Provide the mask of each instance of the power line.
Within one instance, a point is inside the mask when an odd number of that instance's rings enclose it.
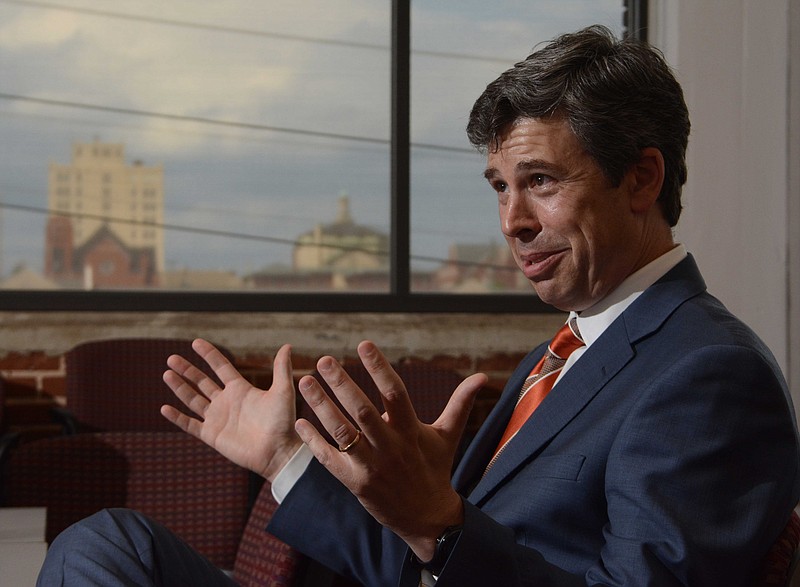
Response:
[[[133,123],[114,122],[110,121],[102,122],[98,119],[76,118],[63,115],[38,113],[9,110],[0,110],[0,117],[19,119],[26,118],[36,121],[44,121],[77,126],[84,132],[86,127],[99,128],[118,129],[127,132],[196,136],[212,139],[232,140],[240,142],[253,142],[262,144],[271,140],[262,135],[223,132],[213,133],[209,130],[191,130],[187,128],[179,130],[175,127],[159,126],[144,126]],[[334,149],[348,148],[352,150],[359,149],[370,149],[371,147],[364,145],[357,147],[353,146],[343,147],[337,145],[328,147]],[[307,138],[300,138],[299,141],[310,140]]]
[[[87,213],[54,211],[47,208],[4,202],[0,202],[0,210],[6,209],[45,215],[50,215],[101,221],[108,224],[115,223],[140,226],[180,232],[227,238],[239,240],[245,240],[292,246],[315,246],[340,250],[346,252],[361,252],[378,256],[388,256],[389,251],[378,250],[355,246],[339,245],[331,243],[315,243],[308,245],[297,240],[227,231],[216,229],[211,229],[125,218],[119,218]],[[502,266],[489,263],[445,259],[447,258],[411,254],[411,260],[452,264],[464,267],[484,268],[505,271],[516,271],[515,267]]]
[[[43,2],[32,0],[0,0],[0,3],[13,4],[33,8],[49,9],[82,14],[99,17],[139,22],[217,32],[271,38],[292,41],[388,52],[390,48],[386,45],[282,33],[179,20],[79,7],[73,7],[47,2]],[[411,50],[412,54],[443,58],[476,61],[482,61],[508,65],[516,61],[506,58],[453,52],[426,50]]]
[[[0,0],[0,3],[12,4],[34,8],[49,9],[100,17],[193,29],[234,34],[281,39],[286,40],[373,50],[388,50],[387,46],[362,42],[331,39],[257,30],[164,18],[79,7],[73,7],[47,2],[42,2],[30,0]]]
[[[187,122],[224,127],[273,132],[337,140],[341,140],[371,144],[390,145],[389,139],[378,138],[293,128],[238,121],[223,120],[204,117],[166,113],[78,102],[51,99],[7,93],[0,93],[0,99],[4,100],[25,102],[49,106],[86,110],[175,121]],[[411,143],[412,148],[419,148],[440,151],[475,154],[474,150],[470,148],[448,146],[425,143]],[[2,2],[10,0],[0,0]]]
[[[378,144],[389,144],[389,140],[369,137],[288,128],[254,123],[214,119],[203,117],[165,113],[125,108],[42,98],[12,94],[0,93],[0,99],[26,102],[59,107],[73,108],[98,111],[111,113],[181,121],[254,130],[268,131],[326,138]]]

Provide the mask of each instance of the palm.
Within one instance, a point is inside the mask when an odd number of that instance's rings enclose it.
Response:
[[[209,342],[197,340],[194,348],[212,368],[222,382],[223,387],[182,357],[173,356],[168,359],[169,370],[164,373],[164,380],[180,400],[197,417],[188,415],[170,406],[162,406],[162,414],[181,429],[198,438],[232,461],[270,479],[301,442],[294,431],[295,407],[288,347],[284,347],[276,354],[274,381],[270,389],[265,391],[253,386]]]
[[[267,431],[280,424],[275,416],[282,411],[273,406],[276,396],[254,387],[243,379],[238,379],[217,393],[203,415],[203,421],[199,429],[199,438],[225,456],[240,465],[253,470],[259,470],[269,446],[273,444],[272,436]]]

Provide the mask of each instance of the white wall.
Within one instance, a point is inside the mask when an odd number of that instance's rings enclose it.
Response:
[[[689,178],[684,193],[684,215],[676,230],[677,237],[696,256],[712,293],[759,333],[774,352],[790,382],[797,411],[800,406],[800,322],[798,318],[798,232],[800,228],[798,170],[800,135],[797,131],[798,110],[797,79],[800,0],[651,0],[651,41],[661,48],[682,82],[692,122],[688,156]]]

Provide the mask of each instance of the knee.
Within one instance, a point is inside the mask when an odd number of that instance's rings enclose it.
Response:
[[[114,536],[124,532],[124,529],[137,523],[137,513],[130,510],[120,509],[104,509],[75,523],[64,530],[54,539],[48,550],[48,558],[52,556],[60,556],[74,553],[78,555],[91,550],[99,541],[108,540],[115,542]]]
[[[104,584],[104,579],[88,581],[89,577],[104,577],[102,574],[133,561],[140,561],[142,551],[150,551],[150,534],[147,530],[147,519],[138,512],[125,509],[106,509],[98,512],[72,525],[59,534],[49,547],[40,575],[39,584],[44,585],[77,584]]]

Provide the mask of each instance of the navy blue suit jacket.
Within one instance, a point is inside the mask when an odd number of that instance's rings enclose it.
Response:
[[[757,337],[709,294],[692,258],[688,257],[639,297],[572,366],[484,477],[483,472],[511,414],[521,382],[545,350],[540,345],[518,365],[497,405],[462,458],[452,482],[465,499],[465,528],[436,586],[651,585],[751,585],[763,557],[800,498],[798,432],[787,386],[771,353]],[[376,523],[345,488],[314,460],[278,510],[268,530],[317,560],[370,586],[417,585],[420,574],[407,562],[408,550],[397,537]]]

